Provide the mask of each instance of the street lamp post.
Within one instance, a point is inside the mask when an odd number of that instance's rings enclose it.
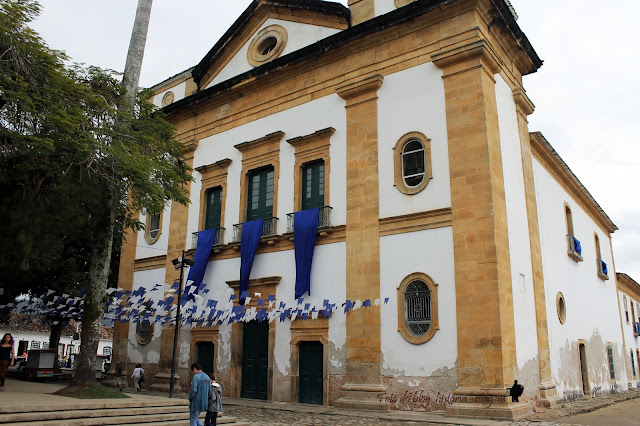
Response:
[[[172,263],[176,269],[180,269],[180,274],[177,298],[177,303],[176,318],[174,330],[173,353],[172,351],[171,371],[169,397],[173,398],[175,368],[177,344],[178,342],[178,334],[181,317],[180,309],[181,305],[182,288],[184,268],[185,265],[192,266],[194,261],[191,259],[185,259],[185,253],[183,249],[181,258],[173,259]]]

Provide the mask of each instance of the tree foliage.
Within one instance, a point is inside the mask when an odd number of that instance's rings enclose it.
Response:
[[[118,240],[118,229],[143,226],[137,219],[140,211],[161,212],[168,199],[187,204],[188,196],[184,183],[191,179],[189,167],[183,162],[182,145],[174,138],[175,130],[146,99],[148,94],[142,93],[135,97],[135,104],[125,104],[118,74],[112,71],[78,65],[65,67],[65,54],[48,48],[44,42],[28,25],[41,10],[34,0],[0,0],[0,219],[8,228],[0,242],[0,275],[10,295],[57,285],[83,285],[88,292],[85,301],[80,366],[75,378],[80,381],[93,380],[93,365],[103,314],[105,293],[110,272],[114,238]]]

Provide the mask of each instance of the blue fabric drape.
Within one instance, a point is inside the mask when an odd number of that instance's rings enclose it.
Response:
[[[581,254],[581,246],[580,242],[577,238],[573,237],[572,236],[574,243],[575,251],[579,254]]]
[[[198,241],[196,251],[194,255],[194,264],[190,269],[187,277],[187,281],[193,281],[192,285],[196,286],[196,289],[202,282],[207,266],[209,257],[213,246],[215,242],[216,233],[216,229],[214,228],[198,232]]]
[[[243,306],[244,300],[243,293],[247,291],[249,284],[249,279],[252,266],[260,239],[262,235],[263,223],[263,219],[259,219],[252,221],[243,223],[241,235],[241,249],[240,285],[239,292],[240,298],[239,303]]]
[[[606,275],[608,275],[608,271],[607,264],[603,261],[601,259],[601,264],[603,272]]]
[[[315,208],[296,212],[294,216],[294,239],[296,270],[295,297],[297,299],[308,292],[310,296],[310,282],[312,262],[318,224],[319,209]]]

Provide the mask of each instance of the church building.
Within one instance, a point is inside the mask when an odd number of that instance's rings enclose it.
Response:
[[[349,0],[349,6],[318,0],[254,0],[196,66],[155,85],[153,101],[175,127],[193,174],[190,205],[168,204],[161,215],[139,215],[147,229],[128,234],[122,248],[119,287],[131,291],[179,282],[181,271],[173,265],[184,249],[187,258],[208,244],[199,292],[207,309],[227,303],[234,312],[248,312],[241,321],[212,322],[196,313],[193,326],[180,329],[177,349],[177,383],[188,390],[190,364],[197,361],[216,374],[226,396],[366,409],[442,412],[452,416],[517,419],[531,413],[534,405],[553,407],[563,402],[626,389],[638,381],[637,346],[625,347],[619,307],[623,296],[618,289],[611,242],[616,226],[540,132],[530,133],[527,118],[535,109],[523,86],[523,76],[537,72],[543,62],[517,24],[517,16],[508,0]],[[175,329],[166,323],[119,322],[114,329],[114,357],[130,366],[142,362],[153,390],[168,390]],[[301,316],[289,311],[268,321],[260,312],[308,306],[311,312]],[[525,390],[517,403],[508,393],[515,379]],[[640,315],[638,290],[630,309]],[[636,355],[633,374],[627,364]],[[189,287],[186,269],[183,285]]]

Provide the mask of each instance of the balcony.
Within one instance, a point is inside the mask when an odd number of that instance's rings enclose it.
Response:
[[[262,237],[265,237],[275,235],[277,231],[277,225],[278,217],[271,217],[263,219],[262,233]],[[242,227],[243,223],[233,225],[233,236],[232,243],[237,243],[241,242]]]
[[[581,250],[579,241],[572,235],[568,233],[567,237],[568,241],[568,250],[567,255],[577,262],[583,261],[583,257],[581,255]]]
[[[328,206],[324,206],[319,209],[318,222],[318,229],[327,228],[331,226],[331,213],[332,207]],[[295,213],[288,213],[287,216],[287,233],[294,233],[294,225]]]
[[[598,277],[603,280],[609,280],[608,273],[608,269],[606,263],[600,259],[596,259],[597,265]]]
[[[223,244],[224,242],[224,234],[225,228],[216,228],[216,233],[215,237],[214,246]],[[191,248],[196,250],[198,241],[198,236],[199,232],[195,232],[193,233],[192,234],[192,244]]]

